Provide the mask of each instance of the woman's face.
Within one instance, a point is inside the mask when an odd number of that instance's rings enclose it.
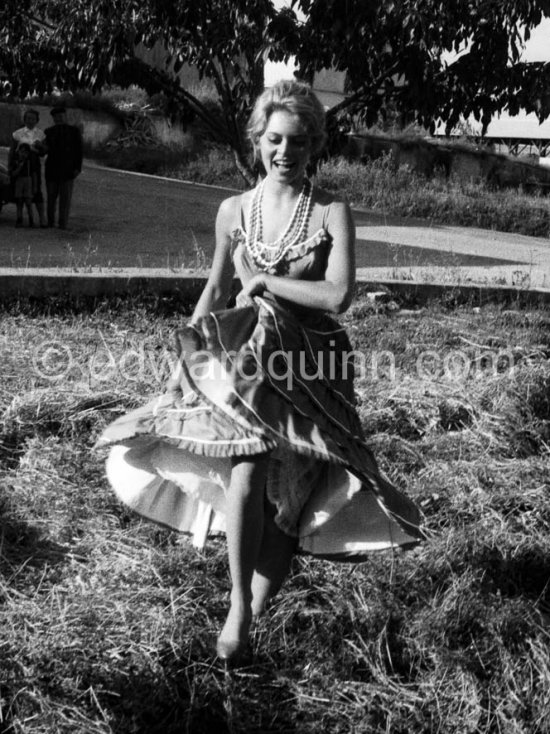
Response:
[[[284,110],[277,110],[271,114],[264,132],[259,139],[259,151],[267,176],[276,182],[301,185],[310,156],[311,148],[311,141],[305,126],[299,116]]]
[[[31,113],[27,113],[24,117],[24,122],[26,126],[30,129],[33,129],[36,125],[38,121],[38,120],[35,114]]]

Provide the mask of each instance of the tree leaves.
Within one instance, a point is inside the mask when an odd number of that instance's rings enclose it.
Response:
[[[329,112],[330,125],[341,128],[352,115],[369,125],[390,113],[432,128],[436,120],[443,120],[450,129],[462,115],[474,114],[484,123],[501,109],[535,111],[542,120],[550,114],[549,66],[520,63],[523,41],[543,17],[550,16],[550,0],[342,0],[292,0],[289,7],[275,9],[272,0],[118,0],[4,0],[0,10],[0,76],[9,80],[14,95],[86,88],[97,91],[112,83],[139,84],[149,91],[161,92],[169,101],[170,111],[186,122],[199,116],[214,139],[232,147],[243,171],[248,175],[243,131],[254,99],[263,87],[263,67],[266,60],[287,61],[295,55],[302,78],[308,78],[326,67],[346,72],[346,99]],[[212,79],[222,110],[217,115],[181,85],[178,73],[186,63],[196,68],[200,76]],[[162,70],[137,59],[137,45],[152,48],[160,42],[166,50]]]
[[[519,100],[525,101],[524,89],[538,89],[539,99],[544,86],[539,67],[520,64],[524,34],[539,24],[542,17],[550,16],[550,1],[543,0],[455,0],[451,3],[440,0],[402,0],[398,3],[381,0],[345,0],[297,0],[293,5],[307,14],[298,58],[301,74],[307,76],[328,66],[347,71],[348,98],[332,115],[352,112],[367,124],[374,122],[390,108],[405,118],[412,117],[428,128],[439,119],[453,126],[463,114],[476,113],[482,122],[506,106],[516,109]],[[510,84],[511,70],[519,64],[521,85],[513,90]],[[537,104],[537,113],[541,119],[546,115],[547,105]]]

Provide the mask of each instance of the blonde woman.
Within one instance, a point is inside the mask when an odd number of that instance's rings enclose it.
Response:
[[[285,580],[294,553],[308,553],[337,560],[362,558],[369,551],[415,543],[421,535],[417,507],[383,478],[365,441],[354,404],[352,350],[344,330],[333,317],[349,307],[354,286],[354,226],[348,204],[314,186],[307,176],[308,164],[320,153],[325,141],[325,113],[310,87],[297,81],[283,81],[266,90],[258,99],[249,124],[249,136],[263,176],[255,189],[223,201],[216,219],[216,248],[210,275],[188,327],[179,333],[181,360],[165,394],[148,405],[113,423],[102,439],[115,444],[108,461],[108,475],[120,498],[142,515],[193,535],[195,544],[202,547],[210,532],[225,531],[232,585],[228,615],[217,641],[217,655],[229,664],[238,663],[247,647],[250,625]],[[235,273],[243,284],[234,309],[225,309]]]

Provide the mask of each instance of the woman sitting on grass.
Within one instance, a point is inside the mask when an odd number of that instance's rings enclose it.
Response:
[[[383,479],[365,442],[354,402],[351,346],[343,329],[329,314],[341,314],[350,304],[354,283],[354,227],[348,205],[312,185],[305,173],[310,161],[321,152],[325,139],[324,109],[307,84],[284,80],[264,92],[258,99],[249,124],[249,135],[264,177],[255,189],[222,202],[216,221],[216,248],[210,276],[192,317],[190,327],[179,332],[180,363],[164,395],[112,424],[104,433],[103,442],[117,443],[108,459],[108,475],[120,498],[142,515],[193,535],[195,544],[202,547],[209,532],[225,530],[232,584],[229,613],[217,642],[217,656],[233,664],[246,649],[251,623],[286,578],[295,551],[329,558],[358,560],[368,551],[415,543],[420,536],[418,512],[414,504]],[[235,309],[225,310],[235,272],[243,283]]]

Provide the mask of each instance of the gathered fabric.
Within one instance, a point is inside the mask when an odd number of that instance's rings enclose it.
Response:
[[[297,537],[301,551],[327,557],[361,557],[369,551],[414,543],[420,538],[419,514],[414,504],[382,477],[364,437],[354,403],[352,349],[344,330],[327,315],[318,315],[313,324],[303,325],[276,302],[261,298],[258,305],[212,313],[193,328],[178,332],[181,358],[164,394],[114,422],[103,432],[101,443],[116,443],[107,462],[108,477],[121,499],[138,513],[180,531],[191,533],[197,546],[203,547],[209,533],[225,530],[225,495],[230,481],[232,457],[271,453],[265,488],[268,501],[276,508],[275,521],[286,534]]]
[[[334,318],[322,312],[298,307],[265,293],[254,305],[213,312],[177,332],[179,360],[163,394],[110,424],[100,438],[100,444],[113,444],[107,462],[107,475],[119,498],[139,514],[174,529],[191,534],[195,545],[202,548],[210,535],[225,530],[225,502],[234,458],[269,453],[264,491],[281,531],[297,539],[297,551],[331,559],[362,560],[369,551],[416,544],[422,537],[419,511],[413,502],[382,475],[365,440],[356,407],[353,386],[353,350],[344,329]],[[330,238],[323,228],[291,251],[277,267],[289,277],[317,278],[330,246]],[[247,251],[245,234],[240,227],[233,235],[232,256],[240,279],[256,268]]]

